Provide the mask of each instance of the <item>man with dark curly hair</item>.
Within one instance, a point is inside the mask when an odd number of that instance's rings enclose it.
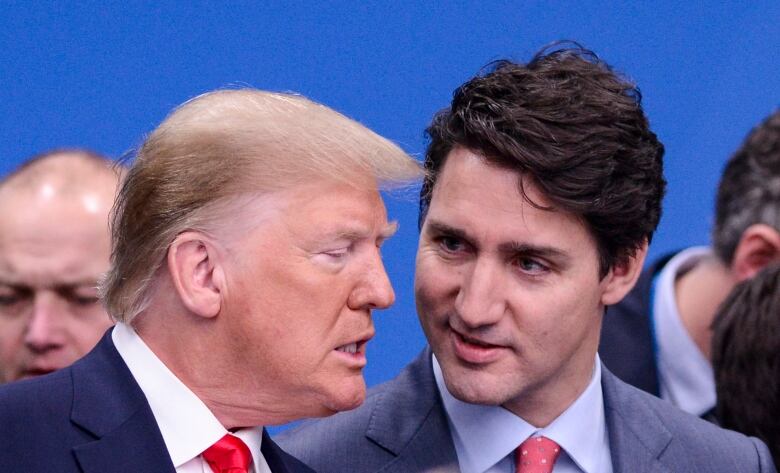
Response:
[[[752,277],[770,263],[780,261],[780,110],[768,117],[748,135],[741,147],[727,163],[718,188],[711,247],[693,247],[662,257],[645,270],[634,288],[624,300],[607,310],[599,351],[605,365],[624,381],[668,401],[686,412],[715,421],[716,392],[710,353],[712,333],[711,326],[717,309],[735,285]]]
[[[597,353],[604,307],[617,303],[630,291],[639,275],[650,240],[659,220],[665,183],[662,173],[663,147],[649,127],[637,88],[588,50],[560,47],[541,51],[525,65],[502,60],[457,89],[450,106],[436,115],[427,131],[431,140],[424,159],[427,173],[421,192],[421,233],[416,262],[415,290],[419,317],[430,346],[396,378],[372,390],[361,408],[299,427],[281,438],[283,446],[320,472],[462,472],[466,473],[529,472],[742,472],[775,471],[763,443],[716,427],[623,383],[602,366]]]

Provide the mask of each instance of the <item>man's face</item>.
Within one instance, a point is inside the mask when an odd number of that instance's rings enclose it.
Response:
[[[366,363],[366,343],[374,334],[371,309],[389,307],[394,302],[394,293],[382,263],[380,246],[394,231],[396,225],[388,224],[385,208],[379,194],[373,186],[363,189],[326,181],[316,181],[253,202],[262,217],[229,247],[233,262],[226,272],[228,292],[224,309],[235,348],[265,391],[274,390],[288,405],[279,407],[280,411],[289,410],[295,417],[324,415],[358,406],[366,396],[362,370]]]
[[[438,179],[422,230],[417,257],[415,287],[418,312],[424,331],[441,366],[448,389],[460,400],[478,404],[501,405],[529,421],[540,412],[558,414],[575,399],[591,377],[603,311],[602,296],[606,283],[599,278],[597,246],[585,226],[572,214],[535,208],[521,196],[518,185],[518,174],[489,164],[469,150],[456,148],[450,154]],[[527,178],[524,182],[526,193],[536,203],[547,207],[550,203]]]
[[[88,193],[74,198],[63,198],[57,194],[49,194],[45,186],[34,192],[6,192],[0,200],[0,381],[13,381],[46,373],[67,366],[88,352],[112,323],[97,298],[97,279],[108,269],[110,247],[107,216],[111,203],[111,193]]]

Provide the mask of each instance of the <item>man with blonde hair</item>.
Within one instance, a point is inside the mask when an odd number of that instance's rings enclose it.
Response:
[[[64,149],[50,151],[31,158],[0,182],[0,383],[42,375],[69,365],[92,349],[112,322],[98,299],[97,281],[109,266],[110,241],[108,227],[108,214],[114,200],[119,179],[118,169],[108,159],[89,151],[77,149]]]
[[[417,178],[420,167],[398,147],[350,119],[300,96],[247,89],[212,92],[191,100],[174,111],[144,142],[114,204],[112,266],[101,288],[109,314],[118,322],[89,355],[65,371],[0,390],[0,422],[4,427],[0,471],[115,472],[304,472],[310,470],[278,448],[265,433],[263,426],[355,408],[365,399],[365,344],[373,335],[371,309],[388,307],[395,298],[378,249],[393,232],[377,188]]]

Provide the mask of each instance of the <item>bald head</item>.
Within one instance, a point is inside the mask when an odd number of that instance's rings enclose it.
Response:
[[[0,182],[0,381],[10,381],[43,373],[66,366],[90,350],[111,322],[97,299],[96,282],[108,268],[110,249],[108,218],[119,180],[118,172],[108,160],[92,153],[76,150],[47,153],[31,159]]]
[[[7,176],[0,180],[0,201],[10,193],[21,192],[34,193],[45,188],[63,197],[70,197],[88,191],[93,191],[98,188],[107,188],[115,192],[117,185],[120,168],[107,159],[90,151],[80,150],[57,150],[35,156],[28,160]]]

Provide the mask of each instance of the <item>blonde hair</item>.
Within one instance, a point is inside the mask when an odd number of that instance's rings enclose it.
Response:
[[[214,91],[197,97],[176,108],[143,143],[119,193],[112,215],[112,243],[111,268],[100,287],[107,310],[115,320],[129,322],[148,306],[152,282],[165,257],[170,244],[178,234],[186,230],[204,230],[219,217],[216,206],[242,194],[271,192],[315,179],[328,179],[358,185],[369,175],[379,185],[385,186],[409,182],[421,176],[420,166],[396,145],[356,122],[331,109],[298,95],[243,89]]]

